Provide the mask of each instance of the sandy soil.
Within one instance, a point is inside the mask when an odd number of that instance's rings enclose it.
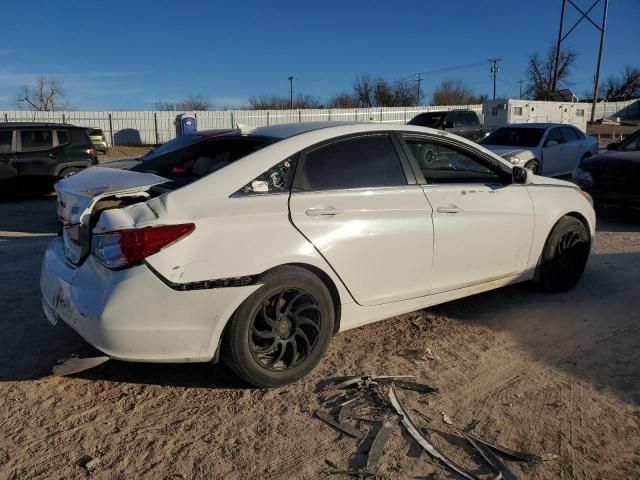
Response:
[[[482,420],[475,432],[482,437],[516,448],[559,455],[555,460],[529,465],[508,462],[519,478],[548,479],[627,479],[640,477],[640,309],[640,220],[619,218],[601,218],[594,251],[582,282],[572,291],[559,295],[542,294],[525,285],[505,288],[336,335],[323,362],[309,377],[293,385],[269,391],[253,389],[237,380],[224,366],[128,364],[114,361],[67,379],[49,375],[55,360],[70,354],[92,354],[92,350],[66,325],[50,326],[41,312],[38,279],[42,252],[56,230],[54,198],[48,197],[0,202],[0,312],[0,479],[10,479],[255,478],[323,478],[329,470],[326,458],[343,468],[357,467],[366,449],[314,418],[326,378],[357,374],[412,374],[442,390],[438,397],[403,391],[399,392],[408,409],[417,408],[434,419],[427,425],[418,417],[417,424],[430,428],[433,441],[459,463],[483,478],[493,478],[472,451],[453,434],[473,419]],[[449,474],[418,448],[400,428],[390,438],[379,472],[379,478],[451,478]],[[435,358],[422,363],[414,360],[429,347]],[[442,423],[442,410],[453,420],[453,426]]]

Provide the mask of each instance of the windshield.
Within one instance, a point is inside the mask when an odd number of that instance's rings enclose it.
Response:
[[[433,128],[438,128],[442,121],[446,113],[439,112],[437,113],[427,113],[418,115],[412,119],[409,123],[411,125],[415,125],[428,127]]]
[[[103,134],[102,130],[98,129],[90,129],[89,131],[89,135],[92,136],[102,136]]]
[[[199,134],[188,134],[176,138],[163,144],[156,148],[150,151],[140,159],[145,162],[159,157],[169,153],[196,143],[204,137]]]
[[[638,130],[632,134],[621,142],[617,150],[635,151],[640,149],[640,130]]]
[[[496,130],[480,142],[483,145],[499,145],[525,147],[534,147],[538,146],[545,131],[545,128],[530,128],[508,127],[503,127]]]

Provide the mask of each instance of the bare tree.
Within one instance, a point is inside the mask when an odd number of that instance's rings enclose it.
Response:
[[[459,80],[446,79],[442,81],[440,85],[436,87],[432,93],[432,105],[465,105],[481,103],[487,98],[486,95],[477,96],[471,89],[467,87]]]
[[[155,101],[155,106],[156,110],[163,111],[176,111],[178,110],[176,102],[168,100],[161,100],[156,102]]]
[[[16,99],[16,104],[21,108],[25,107],[37,111],[47,111],[66,110],[70,109],[70,105],[64,100],[65,94],[61,80],[47,77],[38,77],[33,85],[24,85],[21,90]]]
[[[358,102],[355,96],[347,92],[342,92],[335,95],[328,100],[327,105],[328,108],[354,108],[358,107]]]
[[[180,110],[200,111],[204,111],[209,110],[212,106],[211,99],[202,95],[191,95],[180,102]]]
[[[368,74],[364,73],[357,76],[354,81],[353,86],[355,97],[359,106],[366,107],[371,107],[375,106],[375,96],[374,91],[376,83],[383,81],[382,77],[374,78]]]
[[[368,74],[362,74],[357,76],[353,84],[354,96],[359,107],[381,107],[408,106],[415,105],[417,98],[417,87],[411,82],[407,80],[400,80],[393,82],[387,80],[380,76],[372,76]]]
[[[619,77],[611,76],[604,82],[600,89],[600,96],[609,101],[621,101],[640,97],[640,68],[628,66],[627,65]]]
[[[421,98],[417,98],[418,94],[417,85],[414,81],[404,79],[396,81],[393,86],[394,96],[394,106],[412,106],[421,103]],[[420,97],[424,95],[420,92]]]
[[[210,99],[202,95],[191,95],[185,99],[179,101],[165,100],[161,100],[154,103],[157,110],[168,111],[177,111],[181,110],[190,111],[205,111],[211,109],[212,103]]]
[[[527,72],[529,82],[525,91],[527,96],[534,100],[548,100],[552,92],[556,46],[552,43],[549,48],[545,57],[543,58],[536,52],[529,57]],[[566,47],[560,51],[558,66],[557,82],[559,83],[566,80],[577,57],[576,52]]]

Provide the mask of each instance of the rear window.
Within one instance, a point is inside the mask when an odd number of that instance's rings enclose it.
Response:
[[[103,133],[101,129],[89,129],[88,132],[89,136],[103,136]]]
[[[52,130],[20,130],[21,148],[22,151],[29,151],[40,150],[50,148],[53,146],[52,135]]]
[[[246,156],[262,148],[274,140],[262,137],[221,137],[193,143],[186,142],[186,146],[172,148],[163,154],[159,153],[162,147],[154,151],[154,156],[136,166],[131,170],[153,173],[171,179],[177,180],[182,179],[184,184],[203,177],[221,169],[237,160]]]
[[[541,140],[545,130],[542,128],[530,128],[504,127],[496,130],[480,142],[482,145],[501,145],[508,146],[531,147],[537,146]]]
[[[418,115],[412,119],[409,123],[411,125],[423,126],[433,128],[438,128],[447,112],[439,112],[437,113],[427,113]]]
[[[150,151],[142,157],[141,161],[148,161],[162,156],[166,154],[194,144],[203,139],[203,136],[199,134],[190,134],[186,135],[183,135],[161,145],[155,149]]]

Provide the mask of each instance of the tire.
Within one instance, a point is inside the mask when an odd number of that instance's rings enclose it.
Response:
[[[581,221],[574,217],[564,216],[556,224],[550,233],[543,250],[540,266],[539,286],[546,292],[563,292],[569,290],[576,284],[583,274],[590,251],[590,238],[586,227]]]
[[[246,299],[234,313],[223,337],[222,346],[222,359],[227,366],[246,382],[261,388],[271,388],[291,383],[305,376],[317,365],[328,347],[333,331],[335,313],[331,295],[322,281],[312,273],[300,267],[288,266],[276,269],[263,275],[257,282],[264,284]]]
[[[534,174],[538,175],[540,171],[540,165],[538,161],[536,160],[529,160],[523,167],[529,170]]]
[[[79,172],[79,171],[83,169],[79,167],[70,167],[62,170],[59,174],[59,178],[65,178],[70,176]]]

